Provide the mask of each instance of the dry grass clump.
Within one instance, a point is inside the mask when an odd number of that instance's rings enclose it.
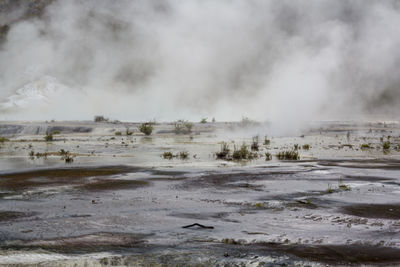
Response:
[[[372,147],[368,144],[364,143],[360,145],[360,148],[363,149],[369,149]]]
[[[162,155],[163,158],[166,159],[172,159],[174,156],[172,152],[164,152]]]
[[[220,152],[216,152],[215,154],[218,160],[219,159],[228,159],[228,158],[230,151],[228,143],[224,142],[221,143],[221,148]]]
[[[267,136],[265,136],[264,139],[264,144],[265,146],[269,146],[271,141],[270,138],[269,140]]]
[[[166,151],[168,152],[164,152],[161,156],[165,159],[169,159],[170,160],[174,158],[178,158],[184,160],[188,159],[189,157],[189,153],[186,151],[182,151],[174,155],[172,152]]]
[[[382,146],[383,150],[390,150],[391,143],[389,142],[391,141],[384,141]]]
[[[53,134],[52,133],[48,133],[46,130],[46,134],[44,138],[46,142],[54,141],[53,140]]]
[[[309,144],[305,144],[302,146],[303,150],[309,150],[310,149],[310,145]]]
[[[300,159],[300,157],[298,151],[294,150],[289,150],[291,151],[282,151],[280,152],[276,155],[279,160],[296,160]]]
[[[259,138],[258,136],[254,136],[252,139],[251,150],[254,151],[258,151],[259,149]]]

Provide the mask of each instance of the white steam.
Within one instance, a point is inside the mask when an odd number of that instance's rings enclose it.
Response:
[[[69,1],[54,1],[46,7],[42,16],[16,19],[3,17],[0,22],[11,26],[0,46],[0,100],[3,113],[0,119],[89,119],[98,113],[120,120],[172,120],[183,118],[197,121],[202,117],[214,117],[218,120],[236,120],[244,116],[259,120],[281,121],[287,124],[313,120],[356,118],[383,115],[391,118],[399,115],[400,93],[400,76],[398,72],[400,65],[400,14],[398,1],[390,1],[274,0],[222,0],[218,1],[204,0],[136,1],[73,0]],[[10,106],[9,98],[21,97],[17,90],[42,81],[45,77],[53,77],[62,89],[63,93],[46,96],[46,101],[35,101],[30,104]]]

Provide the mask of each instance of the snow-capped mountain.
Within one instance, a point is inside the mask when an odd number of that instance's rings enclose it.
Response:
[[[62,93],[66,91],[67,87],[59,82],[56,78],[49,76],[43,76],[37,80],[29,83],[24,86],[16,91],[13,95],[9,96],[0,102],[0,109],[7,110],[28,108],[32,106],[40,106],[47,105],[51,103],[51,99]]]

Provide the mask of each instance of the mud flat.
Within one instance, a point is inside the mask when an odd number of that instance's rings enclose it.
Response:
[[[239,123],[196,123],[190,133],[175,135],[173,123],[156,124],[152,135],[146,136],[139,132],[137,123],[51,122],[46,123],[0,122],[0,131],[5,139],[0,144],[0,266],[50,266],[187,265],[212,266],[216,265],[283,266],[369,265],[396,266],[400,265],[400,129],[397,123],[385,123],[375,122],[360,124],[342,122],[314,125],[295,136],[278,135],[271,126],[259,125],[244,126]],[[216,158],[224,141],[231,153],[245,143],[253,155],[251,159]],[[278,159],[277,154],[283,151],[297,151],[301,158],[293,160]],[[45,131],[55,130],[53,140],[45,141]],[[259,136],[257,150],[251,150],[255,135]],[[170,160],[163,157],[164,152],[170,152],[173,156]],[[179,156],[184,150],[186,157]]]

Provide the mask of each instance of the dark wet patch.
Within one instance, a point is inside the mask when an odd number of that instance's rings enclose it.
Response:
[[[369,182],[382,181],[389,181],[394,180],[393,178],[383,177],[373,176],[369,176],[351,175],[347,175],[342,178],[353,181],[365,181]]]
[[[396,170],[400,170],[400,161],[398,160],[375,159],[371,160],[363,160],[354,159],[350,160],[326,160],[318,161],[318,165],[322,166],[337,167],[355,168],[368,169],[381,169]]]
[[[23,249],[43,249],[59,253],[73,254],[78,253],[84,253],[106,251],[111,251],[129,248],[144,247],[146,242],[145,238],[149,236],[145,234],[115,233],[97,233],[72,237],[40,240],[16,240],[7,242],[3,245],[0,248]]]
[[[0,222],[5,222],[15,220],[21,218],[32,216],[32,213],[28,213],[12,211],[0,211]]]
[[[186,172],[180,171],[175,171],[159,170],[152,170],[152,174],[157,175],[163,175],[176,177],[174,176],[180,176],[186,174]]]
[[[288,253],[303,259],[337,265],[346,264],[370,264],[377,263],[382,264],[387,263],[400,263],[400,249],[385,247],[372,246],[354,245],[287,245],[268,243],[264,246],[266,246],[280,252]]]
[[[256,181],[271,180],[289,180],[296,174],[303,171],[273,171],[257,173],[248,173],[244,172],[232,173],[213,173],[205,175],[198,177],[194,177],[186,179],[184,183],[178,188],[186,189],[202,187],[206,186],[211,187],[236,188],[240,185],[251,184]]]
[[[236,220],[227,219],[227,217],[231,214],[227,212],[207,213],[182,213],[174,212],[168,215],[174,217],[191,219],[198,220],[210,220],[214,219],[215,220],[219,220],[227,222],[240,222]]]
[[[156,181],[180,181],[185,179],[185,177],[150,177],[152,178],[147,178],[147,180]]]
[[[100,191],[115,190],[134,189],[147,186],[150,184],[148,181],[138,180],[132,180],[112,179],[104,179],[102,180],[98,180],[87,183],[81,186],[79,186],[80,189],[90,191]]]
[[[342,207],[341,209],[343,213],[356,216],[368,218],[392,219],[400,219],[400,204],[356,204]]]
[[[90,167],[68,168],[48,169],[44,169],[0,174],[0,187],[3,189],[16,191],[31,188],[45,186],[67,185],[77,183],[89,177],[105,177],[138,171],[141,169],[125,166],[109,166],[105,167]]]

